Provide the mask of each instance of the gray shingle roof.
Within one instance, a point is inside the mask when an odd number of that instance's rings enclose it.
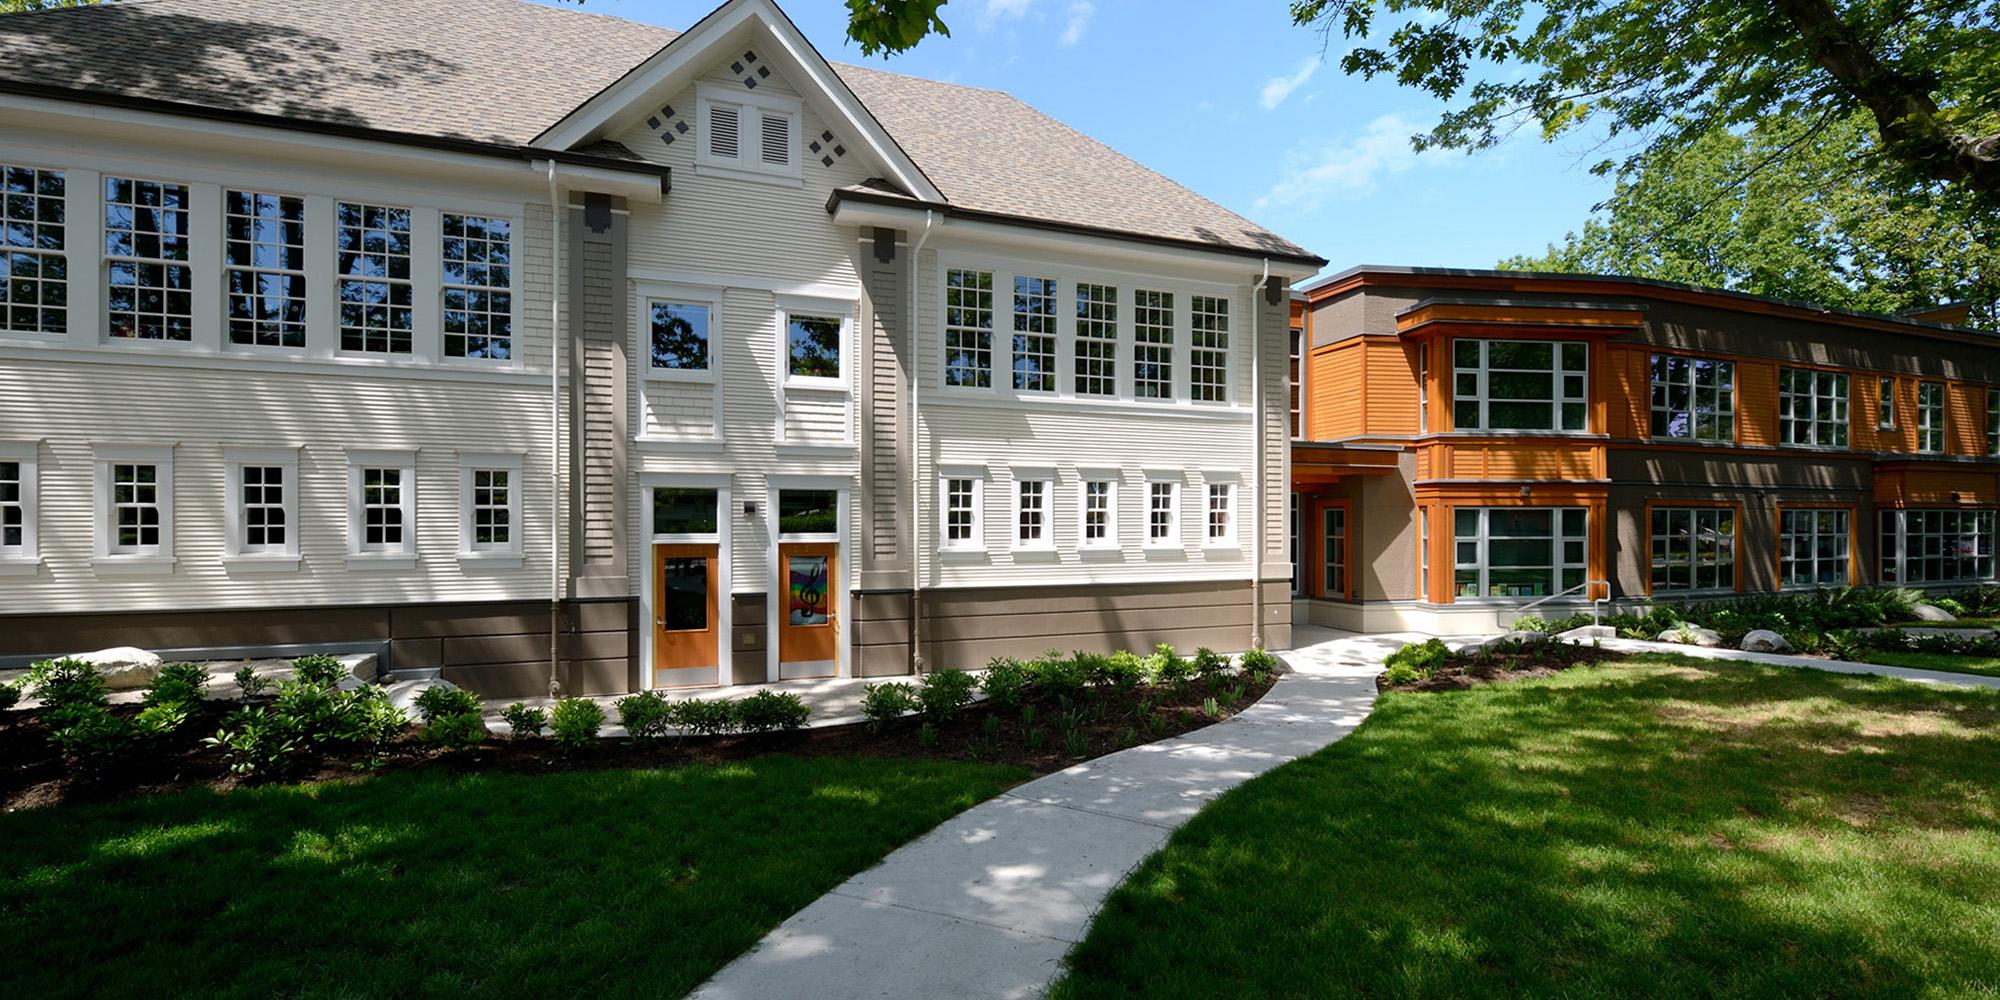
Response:
[[[523,145],[677,37],[676,32],[603,15],[507,0],[128,0],[114,4],[0,16],[0,87],[60,88],[443,139]],[[1311,254],[1005,94],[844,65],[835,70],[957,209],[1303,258]]]

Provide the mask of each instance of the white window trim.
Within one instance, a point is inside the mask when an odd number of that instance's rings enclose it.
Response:
[[[1146,488],[1142,505],[1142,548],[1147,550],[1179,552],[1183,550],[1181,519],[1186,476],[1179,472],[1150,472],[1146,473]],[[1169,534],[1163,538],[1154,538],[1151,533],[1153,506],[1152,501],[1153,487],[1157,484],[1170,484],[1168,519]]]
[[[773,93],[699,82],[696,87],[696,111],[697,133],[695,171],[698,175],[710,175],[802,187],[803,106],[800,100]],[[714,156],[706,140],[710,111],[713,105],[733,106],[739,110],[738,158]],[[761,117],[783,117],[789,119],[791,149],[788,163],[782,166],[765,163],[761,157],[762,137]]]
[[[432,353],[426,345],[424,296],[419,292],[426,284],[438,286],[437,314],[439,353],[442,349],[442,211],[429,211],[389,199],[364,199],[336,195],[329,198],[332,212],[325,233],[330,272],[323,278],[327,294],[331,297],[329,347],[334,356],[381,363],[388,361],[432,360]],[[407,212],[411,221],[408,250],[409,274],[405,279],[354,276],[342,273],[339,267],[339,207],[343,205]],[[349,282],[400,285],[410,289],[411,307],[410,351],[406,352],[351,350],[342,345],[343,329],[340,312],[342,286]],[[316,301],[308,299],[308,346],[314,345],[315,325],[320,316]],[[424,235],[436,241],[436,261],[427,267],[418,258],[430,247]],[[428,215],[431,223],[427,230],[424,219]],[[385,258],[404,255],[384,254]]]
[[[429,254],[429,261],[413,259],[413,284],[421,280],[413,292],[413,302],[431,302],[423,308],[436,311],[416,315],[413,348],[415,358],[433,357],[438,366],[486,371],[523,369],[528,365],[528,334],[523,322],[526,294],[523,284],[526,227],[520,214],[490,207],[450,205],[415,209],[428,217],[422,229],[413,217],[413,253]],[[503,220],[508,222],[510,266],[508,291],[510,298],[510,356],[505,360],[448,356],[446,350],[444,303],[446,288],[469,287],[450,284],[443,279],[444,249],[443,216],[454,215]],[[336,310],[331,331],[323,334],[308,328],[308,344],[314,343],[314,336],[330,336],[336,344],[339,336]],[[404,356],[388,356],[388,365],[407,360]]]
[[[651,381],[716,383],[720,381],[720,360],[716,344],[724,322],[722,289],[714,287],[641,282],[637,287],[637,301],[635,311],[635,348],[642,379]],[[707,349],[707,367],[703,369],[679,369],[654,367],[651,354],[651,305],[654,301],[706,306],[709,311],[709,327]],[[717,403],[719,427],[720,394],[718,390]]]
[[[849,393],[855,370],[853,351],[856,301],[846,299],[826,299],[780,294],[777,298],[777,357],[783,385],[787,389],[804,389],[823,392]],[[840,349],[841,373],[838,377],[802,376],[790,374],[789,322],[794,313],[839,319],[841,323]]]
[[[459,544],[458,559],[463,563],[477,563],[498,568],[517,568],[523,564],[523,535],[525,527],[523,516],[523,455],[519,453],[489,453],[459,452]],[[508,543],[504,546],[474,547],[473,490],[474,472],[483,468],[509,471],[508,507],[510,526]]]
[[[99,445],[94,450],[94,567],[100,571],[171,572],[175,566],[173,525],[174,487],[173,464],[174,445],[140,446],[119,446]],[[157,467],[156,480],[159,486],[160,532],[159,544],[149,550],[122,552],[112,549],[111,536],[115,526],[111,495],[111,470],[115,464],[148,464]]]
[[[1010,548],[1017,553],[1052,553],[1056,552],[1055,531],[1055,503],[1057,480],[1054,470],[1044,467],[1015,467],[1014,472],[1012,518],[1010,525]],[[1021,485],[1030,482],[1042,483],[1042,538],[1038,541],[1024,541],[1020,534],[1020,521],[1023,511]]]
[[[226,476],[225,520],[226,526],[224,565],[233,568],[280,571],[297,570],[299,566],[299,448],[249,448],[229,447],[224,449]],[[285,543],[280,546],[248,547],[244,540],[243,470],[246,466],[273,466],[283,470],[282,506],[285,516]]]
[[[1944,382],[1921,380],[1918,384],[1917,401],[1916,451],[1921,454],[1944,454],[1948,448],[1946,434],[1949,405]],[[1927,389],[1933,390],[1937,402],[1935,406],[1926,406],[1924,400]],[[1926,438],[1934,438],[1937,447],[1926,447]]]
[[[1114,552],[1120,550],[1119,529],[1119,511],[1121,475],[1117,470],[1083,469],[1079,471],[1077,528],[1078,548],[1083,551],[1098,552]],[[1085,530],[1085,522],[1087,511],[1087,486],[1091,483],[1103,483],[1108,486],[1106,515],[1105,538],[1090,541]]]
[[[20,468],[20,496],[22,512],[22,544],[18,546],[0,546],[0,576],[31,575],[38,572],[41,562],[37,536],[38,512],[38,441],[0,442],[0,461],[18,463]]]
[[[70,168],[56,166],[42,166],[37,158],[21,158],[10,154],[0,166],[51,174],[60,178],[64,188],[62,196],[64,220],[60,225],[63,231],[64,250],[44,250],[28,247],[11,247],[9,251],[30,253],[40,259],[59,258],[65,266],[65,276],[62,280],[67,304],[60,308],[64,315],[64,329],[60,332],[40,330],[38,320],[36,329],[17,329],[10,326],[11,315],[0,314],[0,338],[62,343],[68,341],[79,332],[76,328],[79,315],[78,304],[84,298],[76,293],[78,280],[92,280],[94,276],[87,274],[79,275],[76,261],[87,256],[72,249],[76,232],[84,228],[70,219],[77,201]],[[102,182],[87,173],[95,190],[95,211],[102,213]],[[100,229],[96,241],[98,253],[103,250],[103,242]],[[42,198],[38,191],[35,196],[38,203]]]
[[[1187,296],[1188,332],[1186,349],[1187,391],[1190,401],[1197,405],[1211,407],[1226,407],[1234,403],[1238,395],[1235,384],[1235,352],[1240,343],[1236,338],[1234,296],[1191,293]],[[1195,306],[1197,298],[1220,301],[1221,333],[1225,347],[1198,347],[1195,343]],[[1221,355],[1220,399],[1198,400],[1193,398],[1194,390],[1195,357],[1197,353]]]
[[[351,569],[406,569],[415,567],[418,561],[416,543],[417,523],[416,519],[417,487],[416,451],[410,450],[373,450],[351,449],[347,451],[348,467],[347,501],[348,515],[347,565]],[[362,501],[362,472],[370,468],[395,469],[400,473],[401,508],[404,522],[403,542],[399,547],[370,549],[365,546],[365,513]]]
[[[1241,547],[1238,528],[1241,514],[1241,501],[1240,476],[1232,471],[1204,471],[1203,476],[1201,518],[1202,547],[1208,549],[1237,549]],[[1211,490],[1216,486],[1226,487],[1228,491],[1226,533],[1218,538],[1209,534],[1209,516],[1211,512]]]
[[[983,553],[987,550],[983,512],[985,503],[984,490],[987,478],[986,470],[979,467],[961,467],[939,466],[936,479],[938,520],[937,527],[937,550],[941,553]],[[947,528],[949,511],[948,497],[949,481],[956,479],[970,480],[972,484],[972,512],[971,539],[964,541],[950,541]]]

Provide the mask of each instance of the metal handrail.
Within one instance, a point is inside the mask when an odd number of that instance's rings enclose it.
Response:
[[[1608,580],[1587,580],[1577,585],[1557,593],[1548,595],[1515,609],[1509,626],[1534,609],[1544,604],[1594,586],[1604,586],[1604,597],[1591,599],[1593,628],[1601,624],[1601,608],[1609,599],[1610,585]]]

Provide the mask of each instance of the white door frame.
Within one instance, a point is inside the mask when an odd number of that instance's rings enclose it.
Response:
[[[731,476],[727,474],[652,474],[640,475],[645,559],[641,582],[641,653],[642,679],[641,690],[655,690],[655,640],[654,547],[659,544],[717,544],[717,564],[717,686],[728,687],[734,682],[731,660],[732,644],[731,528],[732,524]],[[715,535],[655,535],[654,488],[685,488],[714,489],[717,494],[717,531]]]
[[[780,611],[784,589],[779,578],[779,544],[788,541],[834,542],[837,546],[839,616],[836,633],[836,677],[853,677],[851,649],[851,573],[850,560],[852,477],[820,475],[770,475],[766,479],[767,529],[766,578],[769,582],[767,605],[767,681],[776,682],[781,679],[779,640]],[[779,532],[779,494],[782,489],[834,490],[837,494],[837,532],[832,536],[781,536]]]

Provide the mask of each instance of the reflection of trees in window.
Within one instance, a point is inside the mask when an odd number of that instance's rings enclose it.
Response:
[[[788,322],[789,372],[792,376],[838,378],[841,373],[840,345],[841,323],[838,319],[805,315],[791,315]]]
[[[670,302],[654,302],[651,307],[651,363],[654,368],[689,370],[705,370],[709,368],[708,351],[709,316],[706,307]]]

